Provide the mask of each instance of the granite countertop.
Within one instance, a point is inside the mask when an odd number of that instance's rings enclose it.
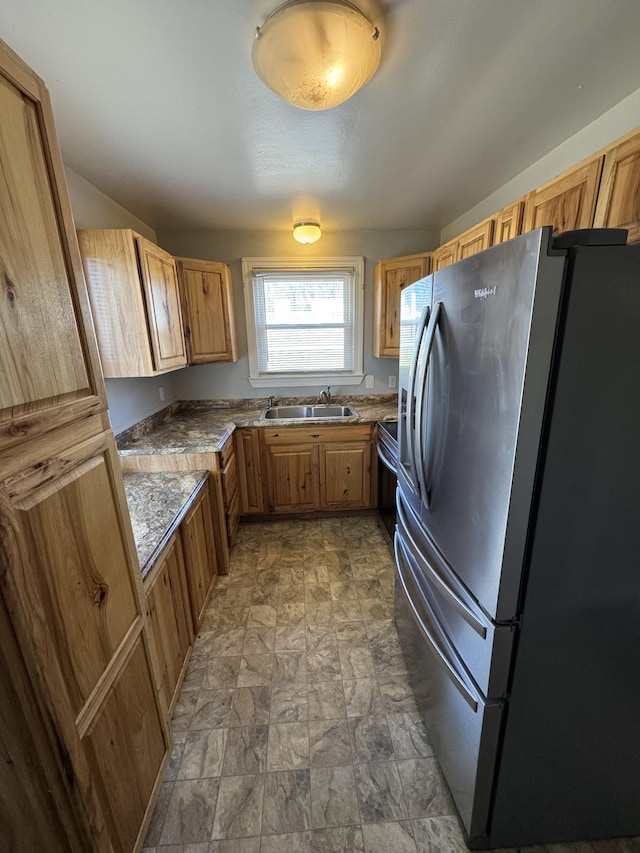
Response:
[[[357,397],[336,397],[334,402],[339,405],[350,405],[358,412],[357,416],[341,418],[292,420],[279,419],[261,420],[260,416],[268,404],[266,400],[222,401],[198,401],[178,403],[118,436],[119,455],[135,455],[219,452],[234,430],[239,427],[292,427],[312,424],[329,426],[368,423],[397,420],[397,397],[393,395],[372,395]],[[276,400],[278,405],[316,404],[317,399],[280,397]]]
[[[135,542],[143,580],[150,571],[158,555],[184,516],[192,495],[208,475],[208,471],[188,471],[190,472],[123,473],[125,492],[129,508]]]

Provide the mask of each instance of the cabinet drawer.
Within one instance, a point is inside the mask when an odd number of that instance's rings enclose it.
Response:
[[[232,437],[230,436],[225,442],[223,446],[219,452],[219,461],[221,470],[225,469],[229,461],[234,455],[234,446]]]
[[[300,443],[306,444],[311,443],[316,444],[325,442],[342,441],[368,441],[371,437],[371,425],[354,424],[353,425],[317,426],[296,427],[264,430],[264,440],[266,445],[288,445]]]
[[[228,509],[233,498],[237,491],[237,469],[235,455],[232,455],[227,464],[221,473],[222,484],[224,496],[225,507]]]

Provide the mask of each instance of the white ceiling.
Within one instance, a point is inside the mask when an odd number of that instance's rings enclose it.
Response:
[[[250,56],[253,34],[279,0],[0,0],[0,36],[44,78],[51,92],[64,160],[73,170],[156,229],[289,229],[295,216],[319,215],[325,230],[441,228],[640,86],[640,2],[636,0],[360,0],[359,5],[382,30],[383,59],[375,78],[349,102],[327,112],[304,112],[279,100],[253,73]]]

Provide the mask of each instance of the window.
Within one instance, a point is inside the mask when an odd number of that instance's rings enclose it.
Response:
[[[249,382],[255,387],[311,385],[317,381],[322,384],[359,384],[363,378],[363,311],[364,259],[360,257],[314,259],[308,262],[289,258],[243,258],[243,271],[250,368]]]

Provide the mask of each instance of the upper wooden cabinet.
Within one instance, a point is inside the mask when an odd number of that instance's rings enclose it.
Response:
[[[433,252],[433,271],[436,272],[459,260],[459,243],[457,238],[444,244]]]
[[[522,228],[524,205],[524,201],[520,200],[506,207],[497,213],[494,219],[494,226],[493,245],[499,244],[522,234]]]
[[[89,292],[104,375],[108,378],[148,376],[183,367],[187,364],[180,300],[175,262],[172,256],[130,229],[78,230],[78,238]]]
[[[606,151],[600,191],[599,191],[594,223],[595,227],[611,227],[628,229],[629,233],[628,242],[633,243],[640,242],[640,131],[634,134]]]
[[[523,231],[529,231],[545,225],[552,225],[554,233],[586,228],[593,226],[595,207],[603,161],[603,156],[597,156],[586,161],[577,167],[548,182],[527,195],[525,200],[524,221]]]
[[[465,232],[457,238],[458,246],[458,260],[462,260],[488,248],[492,245],[494,222],[493,218],[489,218],[470,229]]]
[[[0,451],[87,414],[107,408],[83,275],[47,91],[42,81],[0,41],[0,194],[3,222],[0,231],[0,419]]]
[[[186,258],[175,258],[181,291],[188,359],[190,364],[217,362],[232,362],[238,359],[236,341],[232,278],[229,267],[222,263]]]
[[[382,260],[376,265],[374,275],[374,287],[373,356],[399,358],[400,328],[399,316],[400,306],[400,293],[403,288],[431,272],[431,253],[423,253],[391,259]]]

